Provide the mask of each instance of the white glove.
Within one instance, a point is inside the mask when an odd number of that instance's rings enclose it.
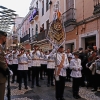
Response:
[[[10,76],[14,75],[13,74],[12,70],[8,70],[10,71]]]

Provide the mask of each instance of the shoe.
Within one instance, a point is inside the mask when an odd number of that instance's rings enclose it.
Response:
[[[76,99],[79,99],[78,96],[72,96]]]
[[[58,98],[55,100],[60,100],[60,98]]]
[[[100,88],[98,88],[97,91],[100,92]]]
[[[31,88],[34,88],[34,85],[32,85]]]
[[[94,92],[98,90],[97,89],[93,89],[90,91]]]
[[[36,85],[38,87],[42,87],[40,85]]]
[[[47,84],[47,87],[50,87],[50,84]]]
[[[19,90],[21,90],[21,87],[19,87]]]
[[[60,100],[65,100],[65,98],[61,98]]]
[[[53,84],[51,84],[51,86],[56,86]]]
[[[28,87],[25,87],[25,89],[28,89]]]
[[[43,80],[45,79],[41,78],[39,79]]]
[[[10,82],[13,83],[14,83],[14,81]]]
[[[79,95],[76,96],[79,98],[81,98],[81,96]]]

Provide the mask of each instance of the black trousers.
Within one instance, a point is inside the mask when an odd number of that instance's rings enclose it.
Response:
[[[30,82],[31,78],[31,74],[32,68],[30,67],[28,67],[28,79]]]
[[[63,98],[64,91],[65,85],[65,81],[66,77],[60,76],[59,77],[59,81],[56,81],[55,79],[55,83],[56,95],[56,99],[61,98],[59,99]]]
[[[19,78],[18,76],[19,80],[19,87],[21,87],[22,81],[23,78],[24,80],[24,84],[26,88],[27,86],[27,78],[28,70],[18,70],[18,74]]]
[[[32,85],[34,85],[35,81],[35,77],[36,79],[36,85],[39,85],[39,79],[40,67],[37,67],[33,66],[32,69]]]
[[[96,91],[99,86],[100,88],[100,74],[96,74],[92,76],[93,81],[92,79],[93,85],[93,87]]]
[[[49,83],[53,84],[53,81],[54,69],[47,69],[48,80],[48,84],[51,84]]]
[[[40,77],[42,80],[43,76],[44,68],[44,64],[41,64],[40,71]]]
[[[8,68],[9,66],[10,70],[12,70],[12,66],[14,65],[9,65],[8,63]]]
[[[72,88],[73,90],[73,96],[77,96],[79,92],[79,88],[81,83],[81,78],[73,78]]]
[[[67,80],[70,81],[71,76],[70,78],[71,71],[72,70],[68,68],[67,70],[66,68]]]
[[[13,83],[15,80],[15,76],[18,76],[18,70],[17,72],[18,67],[18,64],[13,64],[12,67],[13,74],[12,79]],[[18,82],[18,77],[17,80]]]

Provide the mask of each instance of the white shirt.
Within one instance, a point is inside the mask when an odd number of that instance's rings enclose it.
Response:
[[[54,57],[50,57],[47,55],[48,56],[47,65],[47,69],[55,69],[55,62]]]
[[[40,51],[36,51],[36,53],[32,54],[32,65],[35,67],[40,67],[41,66],[41,62],[40,58],[41,56]]]
[[[71,60],[70,63],[70,69],[72,69],[71,74],[70,76],[72,77],[79,78],[77,77],[82,77],[81,70],[82,70],[81,61],[78,57],[78,59],[75,59],[75,58]]]
[[[17,56],[19,53],[17,50],[15,54],[13,50],[13,64],[18,64],[18,61]]]
[[[26,55],[27,54],[23,54],[19,57],[18,58],[18,70],[28,70],[28,59]],[[22,62],[23,64],[21,64]],[[26,64],[24,64],[24,63],[25,63]]]
[[[63,54],[65,55],[65,59],[63,65],[63,69],[62,67],[59,75],[62,76],[66,76],[66,70],[69,66],[69,64],[67,56],[65,53],[59,53],[58,51],[57,55],[57,59],[56,58],[56,54],[54,54],[55,60],[56,63],[56,59],[57,61],[57,65],[61,65],[59,64],[61,63]]]
[[[11,65],[13,64],[13,56],[11,52],[9,55],[8,53],[8,64]]]
[[[27,55],[28,61],[28,67],[32,67],[32,59],[30,55],[30,54]]]

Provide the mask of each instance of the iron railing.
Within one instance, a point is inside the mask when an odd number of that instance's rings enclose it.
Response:
[[[47,33],[49,31],[45,30],[44,31],[39,33],[40,34],[33,35],[33,36],[29,38],[30,43],[37,41],[40,41],[46,39]]]
[[[100,0],[94,0],[94,9],[93,13],[94,15],[100,13]]]
[[[70,25],[73,25],[74,24],[75,26],[76,22],[76,10],[74,8],[70,8],[70,9],[63,13],[62,16],[62,17],[64,24],[65,28],[66,27]]]
[[[28,40],[29,40],[29,34],[26,35],[22,38],[20,38],[20,43],[22,43]]]

